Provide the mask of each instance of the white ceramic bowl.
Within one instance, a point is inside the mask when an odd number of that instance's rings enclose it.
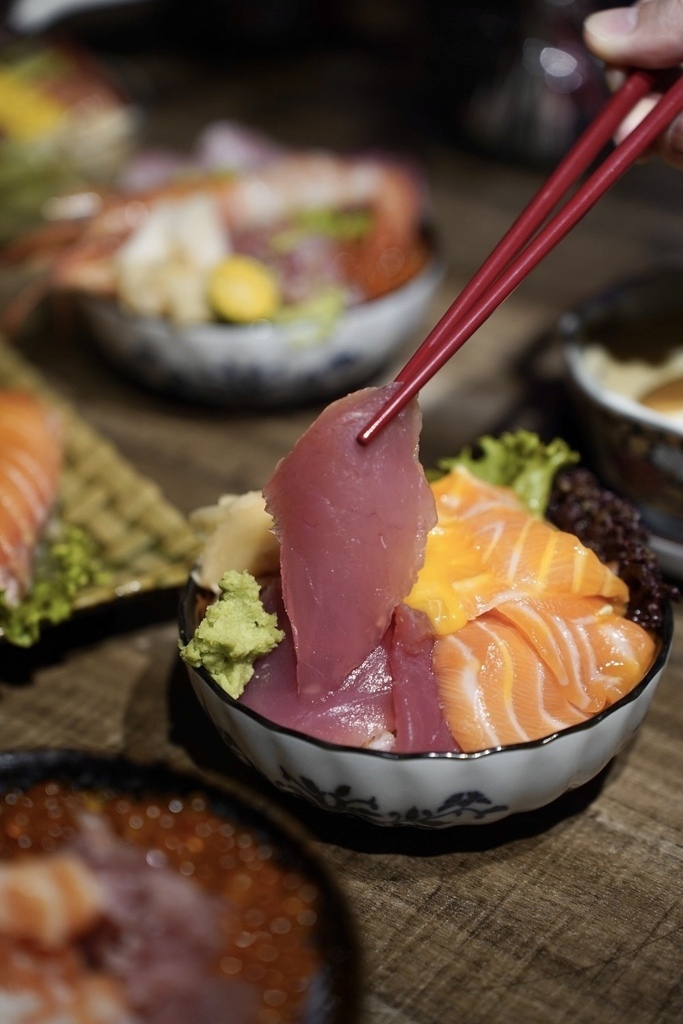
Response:
[[[652,701],[670,653],[674,620],[668,610],[661,647],[653,665],[638,687],[603,713],[542,740],[471,753],[394,754],[329,744],[278,726],[230,698],[203,669],[188,668],[191,683],[202,706],[230,749],[284,792],[300,797],[325,810],[350,814],[382,826],[411,826],[426,829],[444,829],[452,826],[486,824],[519,812],[530,811],[548,804],[566,792],[591,780],[611,761],[636,733]],[[200,593],[194,581],[190,579],[181,598],[179,622],[181,642],[187,643],[196,628]]]
[[[559,330],[571,387],[585,440],[581,451],[603,482],[636,505],[654,536],[652,544],[666,569],[679,574],[683,566],[683,422],[649,408],[637,398],[672,377],[683,377],[683,266],[670,266],[606,290],[577,309],[567,313],[560,319]]]
[[[435,257],[417,275],[401,287],[377,299],[360,304],[343,313],[330,333],[321,335],[319,323],[308,319],[282,325],[265,320],[242,326],[212,323],[178,326],[165,319],[130,314],[115,301],[89,296],[82,297],[82,306],[94,340],[108,358],[129,375],[152,389],[192,401],[243,408],[259,408],[325,400],[362,384],[383,368],[395,352],[421,327],[430,301],[445,269],[441,260]]]

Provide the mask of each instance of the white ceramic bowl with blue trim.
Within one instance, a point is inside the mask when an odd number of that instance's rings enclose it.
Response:
[[[212,323],[177,325],[165,319],[129,313],[116,300],[84,295],[80,302],[94,342],[118,368],[147,387],[171,396],[207,404],[243,408],[263,408],[322,401],[360,386],[385,367],[397,351],[422,329],[430,302],[445,270],[442,260],[435,256],[403,286],[381,297],[346,309],[329,332],[321,332],[320,323],[312,319],[283,323],[261,320],[247,326]]]
[[[323,810],[348,814],[381,826],[408,826],[426,829],[445,829],[453,826],[486,824],[520,812],[533,811],[593,779],[632,739],[645,717],[667,663],[673,637],[673,618],[668,608],[657,658],[641,682],[625,697],[587,722],[570,727],[542,740],[496,748],[477,753],[397,754],[335,745],[320,741],[274,724],[227,695],[204,669],[188,668],[191,684],[204,710],[229,748],[282,791],[302,798]],[[202,599],[197,585],[191,578],[182,593],[179,621],[181,643],[188,643],[197,625]]]

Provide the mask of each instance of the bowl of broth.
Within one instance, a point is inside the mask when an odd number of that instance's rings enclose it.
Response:
[[[587,456],[604,482],[637,505],[663,558],[677,572],[682,567],[678,548],[683,542],[683,266],[669,266],[634,279],[613,286],[562,317],[558,326],[572,395],[585,438]]]

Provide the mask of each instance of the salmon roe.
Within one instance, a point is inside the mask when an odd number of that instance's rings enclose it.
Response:
[[[139,798],[106,790],[73,790],[59,781],[47,781],[24,790],[12,789],[0,796],[0,859],[31,853],[52,853],[77,834],[79,813],[85,811],[103,814],[119,838],[145,849],[149,865],[169,865],[226,902],[222,922],[225,942],[213,966],[217,973],[240,978],[259,988],[261,1000],[256,1019],[257,1024],[289,1024],[300,1020],[309,987],[322,966],[322,955],[314,939],[322,897],[317,885],[301,871],[281,862],[275,845],[242,822],[215,813],[202,793]]]

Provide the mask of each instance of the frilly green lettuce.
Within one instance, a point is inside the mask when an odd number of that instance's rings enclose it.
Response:
[[[524,430],[506,432],[497,437],[486,435],[480,438],[474,447],[466,446],[457,456],[440,460],[437,465],[439,470],[447,472],[458,465],[465,466],[476,476],[492,484],[511,488],[524,503],[533,515],[543,516],[547,508],[555,475],[562,468],[577,463],[580,457],[564,440],[557,438],[546,445],[535,433]]]

